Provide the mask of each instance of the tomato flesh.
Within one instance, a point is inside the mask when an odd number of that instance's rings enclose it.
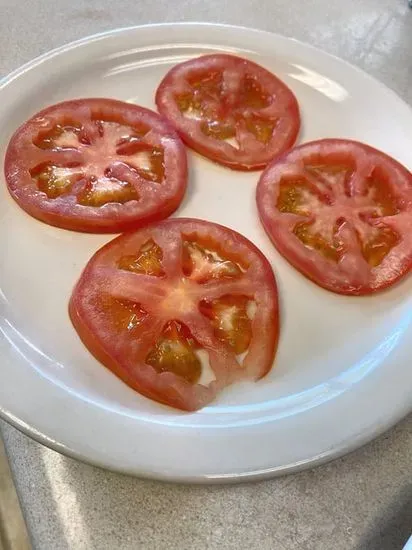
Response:
[[[171,121],[187,144],[198,152],[214,161],[238,170],[254,170],[262,168],[270,161],[291,147],[296,139],[300,125],[299,107],[293,93],[277,77],[255,63],[238,57],[222,54],[213,54],[190,60],[171,69],[161,83],[156,94],[156,102],[159,112]]]
[[[303,145],[293,150],[278,162],[267,167],[258,184],[257,199],[260,216],[264,226],[275,245],[284,256],[305,275],[327,289],[344,294],[365,294],[386,288],[408,273],[412,264],[412,240],[410,236],[412,228],[412,175],[396,161],[383,153],[363,144],[346,140],[322,140]]]
[[[73,170],[64,168],[65,167],[53,166],[48,165],[40,169],[38,168],[32,171],[32,178],[36,181],[39,191],[45,193],[49,199],[54,199],[69,192],[73,186],[75,173]]]
[[[138,227],[147,223],[167,216],[176,209],[184,194],[187,176],[186,157],[183,144],[169,124],[155,113],[138,106],[108,99],[83,99],[70,101],[52,106],[39,113],[20,127],[10,141],[6,155],[5,166],[6,181],[11,194],[18,204],[31,215],[47,223],[68,229],[93,232],[118,232]]]
[[[240,379],[257,379],[265,375],[272,366],[278,338],[278,310],[276,284],[270,265],[258,250],[242,236],[224,227],[198,220],[171,219],[117,238],[105,246],[91,259],[73,292],[69,308],[72,321],[86,347],[107,367],[143,395],[180,409],[195,410],[212,401],[221,389]]]
[[[103,305],[104,309],[112,319],[113,325],[120,333],[124,330],[131,331],[135,329],[145,320],[147,313],[139,304],[129,300],[120,300],[110,297],[106,297]]]
[[[139,194],[131,183],[119,181],[103,181],[101,178],[100,181],[87,181],[81,192],[78,193],[76,197],[79,205],[90,207],[100,207],[107,204],[123,204],[132,201],[139,201]],[[109,189],[107,189],[107,184],[109,184]]]
[[[200,304],[200,311],[209,318],[210,318],[215,329],[215,333],[220,340],[228,344],[234,351],[238,355],[244,353],[249,347],[252,336],[252,320],[249,316],[247,310],[248,298],[243,296],[226,296],[210,303],[204,302]]]
[[[192,241],[183,241],[183,272],[192,279],[198,282],[203,282],[211,278],[236,278],[242,275],[242,270],[239,264],[228,259],[223,259],[207,250],[206,245],[204,246]]]
[[[313,206],[322,216],[322,209],[329,209],[333,203],[329,198],[313,192],[313,186],[303,179],[299,179],[292,181],[288,179],[286,184],[281,182],[277,204],[278,211],[285,213],[290,213],[302,216],[309,216]],[[313,223],[301,223],[296,225],[293,231],[294,235],[308,248],[316,250],[328,259],[338,262],[345,249],[337,238],[340,224],[338,217],[331,232],[323,234],[312,230]],[[386,184],[377,179],[368,178],[366,184],[365,200],[362,207],[366,209],[370,207],[373,211],[369,214],[373,217],[390,216],[397,214],[396,200]],[[379,265],[399,239],[397,235],[388,228],[384,229],[376,228],[364,242],[359,236],[362,253],[366,261],[373,267]],[[344,183],[347,177],[348,171],[347,167],[340,165],[325,166],[325,165],[316,166],[310,165],[308,171],[321,179],[331,175]]]
[[[201,375],[201,363],[194,350],[193,339],[184,334],[183,325],[173,320],[166,325],[160,338],[155,345],[146,358],[146,363],[154,367],[157,373],[166,372],[171,372],[192,384],[197,383]]]
[[[151,239],[142,246],[136,255],[129,255],[120,257],[117,266],[121,269],[130,271],[137,273],[158,276],[164,275],[164,271],[162,265],[163,253],[160,247]]]

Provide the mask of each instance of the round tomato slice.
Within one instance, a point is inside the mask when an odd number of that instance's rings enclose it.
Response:
[[[110,99],[78,99],[51,106],[35,115],[18,129],[9,143],[5,161],[5,176],[10,193],[19,205],[32,216],[49,224],[72,230],[97,233],[129,230],[166,217],[178,207],[185,192],[187,177],[186,151],[180,139],[168,122],[155,113],[138,106]]]
[[[412,174],[397,161],[376,149],[355,141],[332,139],[325,139],[302,145],[289,152],[279,161],[268,166],[261,176],[257,189],[257,203],[262,223],[277,249],[288,261],[311,280],[323,287],[337,293],[359,295],[372,293],[390,286],[410,271],[412,264]]]
[[[72,294],[69,308],[71,319],[82,341],[93,355],[131,387],[149,398],[182,410],[196,410],[211,401],[221,389],[240,379],[259,379],[269,371],[273,363],[278,339],[278,306],[276,282],[268,261],[252,243],[232,230],[209,222],[192,219],[170,219],[117,238],[98,251],[89,262]]]
[[[171,121],[187,144],[196,151],[216,162],[238,170],[255,170],[263,168],[267,163],[287,150],[295,143],[300,127],[300,118],[297,100],[291,90],[274,75],[262,67],[248,60],[225,54],[214,54],[204,56],[179,64],[170,70],[159,86],[156,95],[156,102],[159,112]]]

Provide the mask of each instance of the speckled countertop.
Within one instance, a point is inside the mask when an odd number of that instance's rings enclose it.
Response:
[[[412,416],[390,432],[352,455],[325,466],[296,475],[261,483],[222,487],[195,487],[170,485],[140,480],[106,472],[64,457],[32,441],[4,423],[0,425],[34,548],[41,550],[110,550],[115,549],[194,550],[213,549],[307,550],[400,550],[412,530]],[[406,0],[265,0],[253,3],[246,0],[155,0],[24,0],[0,0],[0,77],[35,56],[71,40],[111,28],[153,22],[192,20],[232,23],[279,32],[309,42],[350,61],[382,80],[412,104],[412,13],[408,9]]]

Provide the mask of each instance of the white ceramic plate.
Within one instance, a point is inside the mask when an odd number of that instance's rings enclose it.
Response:
[[[2,180],[0,202],[0,276],[1,294],[0,327],[0,415],[45,445],[87,461],[133,474],[173,480],[202,481],[255,478],[298,469],[330,459],[363,444],[394,424],[412,409],[412,276],[387,292],[368,298],[347,298],[324,291],[301,276],[274,250],[258,221],[254,197],[257,175],[232,172],[191,153],[190,190],[176,215],[204,218],[233,228],[250,238],[271,261],[277,276],[281,300],[281,337],[275,367],[263,381],[236,385],[223,392],[214,404],[195,414],[178,413],[135,394],[87,353],[68,320],[67,305],[72,287],[92,253],[112,237],[78,234],[50,227],[30,218],[11,199]],[[209,51],[227,51],[253,59],[278,75],[294,90],[302,109],[303,127],[300,141],[324,137],[347,137],[361,140],[382,149],[412,169],[412,111],[394,93],[353,66],[291,39],[255,30],[204,24],[171,24],[127,29],[92,37],[54,51],[26,65],[0,83],[0,149],[3,155],[10,135],[17,126],[44,106],[69,98],[93,96],[113,97],[154,108],[154,91],[166,71],[176,63]]]

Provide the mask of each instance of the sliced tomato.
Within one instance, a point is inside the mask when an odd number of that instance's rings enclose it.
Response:
[[[261,176],[257,189],[257,202],[261,220],[268,234],[279,251],[288,261],[311,280],[323,287],[337,293],[359,295],[372,293],[390,286],[408,273],[412,266],[412,174],[398,162],[380,151],[361,143],[347,140],[327,139],[305,144],[292,150],[279,161],[268,166]]]
[[[273,363],[278,339],[278,304],[275,278],[268,262],[258,249],[244,237],[229,229],[209,222],[189,219],[170,219],[117,238],[98,251],[89,262],[72,294],[69,310],[72,321],[81,339],[92,354],[130,386],[147,397],[183,410],[196,410],[211,401],[221,389],[240,379],[258,380],[269,371]]]
[[[18,129],[9,143],[5,161],[5,176],[10,193],[19,205],[32,216],[49,224],[72,230],[90,232],[119,232],[139,227],[147,223],[167,217],[179,206],[185,192],[187,177],[186,155],[184,145],[169,123],[152,111],[129,103],[108,99],[78,99],[51,106],[37,114]]]
[[[273,74],[251,61],[227,54],[212,54],[189,60],[176,66],[169,71],[158,88],[156,95],[156,102],[159,112],[171,121],[187,144],[196,151],[216,162],[238,170],[255,170],[263,168],[268,162],[282,154],[294,144],[300,128],[300,118],[297,100],[291,90]]]

